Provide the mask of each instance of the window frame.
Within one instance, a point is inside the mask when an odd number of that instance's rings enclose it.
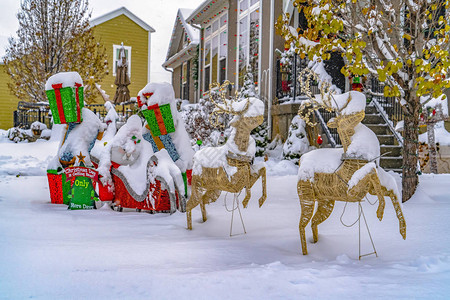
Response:
[[[258,92],[260,83],[261,73],[261,50],[262,42],[261,44],[262,12],[262,0],[257,0],[252,6],[250,0],[245,0],[247,3],[247,8],[241,12],[241,2],[243,1],[238,1],[238,17],[237,15],[238,22],[236,40],[237,49],[236,50],[236,77],[235,81],[240,89],[239,82],[239,64],[240,36],[240,32],[241,23],[244,18],[247,18],[246,22],[247,30],[247,38],[245,42],[246,54],[246,60],[245,65],[248,65],[250,61],[250,34],[251,14],[256,11],[258,11],[259,17],[258,43],[258,78],[257,83],[255,86],[256,92]]]
[[[204,46],[202,52],[203,55],[202,64],[204,72],[202,72],[203,80],[203,95],[209,90],[209,83],[207,87],[206,85],[207,82],[212,83],[213,75],[213,47],[214,49],[213,40],[217,37],[217,59],[216,74],[215,78],[219,80],[221,79],[220,65],[221,61],[225,60],[225,66],[227,65],[228,57],[228,25],[229,15],[227,11],[222,14],[220,14],[213,18],[204,28],[205,34],[207,30],[210,27],[208,36],[205,35],[203,44]],[[227,46],[224,50],[221,44],[221,34],[225,32],[227,34],[226,38],[226,42]],[[210,57],[209,62],[210,63],[206,64],[206,44],[210,42]],[[206,80],[206,68],[209,68],[209,80]],[[217,22],[218,28],[215,30],[213,30],[213,24],[216,24]],[[221,24],[221,20],[226,16],[226,21]],[[226,79],[228,70],[226,68],[225,72],[225,76],[224,81]],[[220,59],[223,53],[224,58]]]
[[[122,45],[119,45],[113,44],[113,70],[112,75],[114,76],[118,75],[116,73],[117,59],[118,61],[117,51],[115,50],[120,50],[121,47],[122,49]],[[128,64],[128,75],[130,79],[131,77],[131,61],[132,47],[130,46],[125,46],[124,44],[125,51],[128,52],[128,58],[127,56]]]

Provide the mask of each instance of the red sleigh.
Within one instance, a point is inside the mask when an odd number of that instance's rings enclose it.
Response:
[[[127,180],[118,169],[120,165],[113,162],[111,169],[112,178],[114,185],[114,192],[110,187],[99,184],[99,197],[101,201],[111,201],[111,208],[119,211],[123,211],[123,208],[134,209],[137,211],[146,211],[150,213],[172,213],[178,210],[185,213],[186,202],[186,198],[177,191],[174,193],[170,193],[168,186],[162,178],[157,178],[152,182],[147,182],[147,187],[145,191],[142,195],[135,193],[128,183]],[[191,170],[189,170],[187,174],[189,185],[191,180]]]

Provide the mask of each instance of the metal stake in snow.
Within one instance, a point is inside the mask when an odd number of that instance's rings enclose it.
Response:
[[[359,213],[358,222],[358,227],[359,247],[359,259],[360,261],[362,257],[371,255],[375,254],[377,258],[378,256],[375,247],[369,228],[364,214],[363,209],[361,205],[361,202],[358,202],[358,215]],[[365,254],[361,254],[361,219],[361,215],[363,216],[364,222],[366,226],[367,231],[372,245],[373,251],[373,252]]]
[[[349,225],[344,223],[343,218],[344,213],[345,213],[348,202],[346,202],[342,213],[340,218],[341,224],[342,224],[346,227],[353,227],[358,221],[358,247],[359,259],[360,261],[362,257],[368,256],[374,254],[378,257],[374,243],[365,216],[361,203],[362,202],[358,202],[358,217],[356,221]],[[369,253],[363,254],[361,254],[361,216],[363,216],[364,222],[371,242],[373,250],[374,251]],[[370,203],[368,200],[367,201]]]
[[[236,209],[238,210],[241,222],[244,232],[243,234],[246,234],[246,231],[242,215],[240,209],[239,205],[239,201],[238,197],[240,196],[240,193],[234,193],[233,195],[233,199],[232,210],[228,209],[226,200],[227,198],[228,193],[227,193],[224,199],[224,201],[225,207],[227,211],[232,213],[231,219],[230,230],[230,237],[234,236],[233,235],[232,231],[233,225],[234,216],[234,212]],[[237,235],[241,235],[239,234],[234,234]]]

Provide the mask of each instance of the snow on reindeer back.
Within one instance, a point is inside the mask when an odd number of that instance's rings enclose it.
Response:
[[[76,82],[77,83],[83,85],[83,82],[80,76],[77,72],[61,72],[51,76],[47,81],[45,85],[45,90],[49,90],[53,89],[52,85],[55,84],[62,84],[62,88],[67,87],[74,87]]]
[[[249,136],[248,146],[245,151],[240,151],[238,146],[234,141],[237,132],[235,127],[233,125],[230,136],[225,145],[218,147],[207,147],[200,150],[195,154],[194,158],[193,175],[202,175],[202,168],[214,168],[223,167],[228,176],[232,176],[236,173],[237,168],[229,165],[227,159],[227,155],[231,153],[249,157],[254,157],[256,152],[256,143],[253,137]],[[226,100],[226,108],[230,107],[237,112],[241,112],[247,108],[247,110],[241,115],[236,115],[233,119],[230,124],[232,124],[245,117],[248,118],[262,116],[264,113],[264,103],[257,98],[253,97],[248,98],[233,102]]]

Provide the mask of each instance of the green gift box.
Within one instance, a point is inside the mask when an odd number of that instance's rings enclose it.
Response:
[[[356,84],[360,84],[361,82],[361,77],[357,76],[356,76],[354,77],[353,78],[353,82],[352,83]]]
[[[64,124],[73,122],[78,123],[82,122],[82,116],[81,111],[84,106],[84,100],[83,87],[80,83],[75,83],[75,86],[62,87],[62,83],[57,84],[52,84],[52,89],[46,91],[47,97],[49,101],[50,108],[53,116],[53,120],[55,124]]]
[[[174,123],[170,106],[170,104],[165,104],[160,106],[157,104],[155,104],[142,111],[142,113],[147,121],[150,130],[153,136],[158,136],[165,135],[169,133],[175,132]]]

